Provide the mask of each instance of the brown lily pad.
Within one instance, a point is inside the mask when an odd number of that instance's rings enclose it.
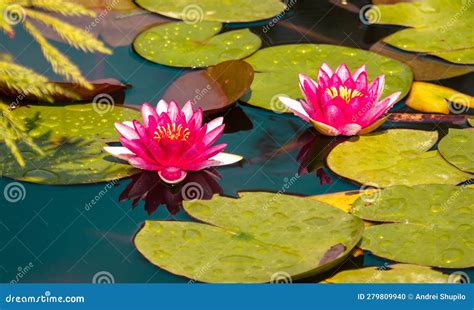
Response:
[[[210,67],[205,70],[193,71],[183,75],[173,82],[163,95],[163,99],[167,101],[174,100],[179,103],[182,104],[191,99],[194,103],[195,107],[201,107],[206,114],[211,114],[216,113],[228,108],[232,105],[249,89],[254,77],[254,71],[251,65],[242,60],[229,60]]]

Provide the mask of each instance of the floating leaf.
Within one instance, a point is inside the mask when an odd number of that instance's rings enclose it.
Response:
[[[368,189],[366,190],[361,190],[341,192],[326,194],[321,195],[311,196],[311,198],[331,205],[342,210],[343,211],[348,213],[352,207],[354,202],[361,197],[372,199],[371,197],[377,197],[379,190],[375,189]]]
[[[470,173],[474,173],[474,129],[456,129],[450,128],[448,135],[443,138],[440,142],[438,146],[439,151],[442,156],[449,162],[454,165],[458,168],[462,170]]]
[[[122,178],[138,172],[127,164],[114,161],[106,154],[102,150],[105,143],[118,140],[113,124],[118,121],[139,118],[139,113],[127,108],[99,103],[95,104],[88,104],[57,106],[43,106],[35,105],[14,110],[11,114],[28,129],[28,133],[45,153],[45,156],[40,156],[28,150],[26,146],[18,145],[26,150],[23,154],[26,163],[26,167],[20,167],[10,155],[5,158],[0,166],[1,175],[7,177],[30,182],[46,184],[79,184],[100,182]],[[3,143],[0,147],[3,154],[8,154]]]
[[[257,1],[249,0],[235,0],[231,1],[211,0],[183,0],[179,1],[167,0],[137,0],[136,3],[145,9],[153,12],[173,18],[181,19],[189,23],[195,23],[203,20],[223,22],[229,23],[234,22],[251,22],[270,18],[280,14],[286,9],[286,5],[279,0],[261,0]]]
[[[254,81],[251,87],[251,95],[241,99],[252,105],[275,111],[285,112],[277,98],[282,95],[292,98],[301,98],[302,95],[298,85],[298,74],[303,73],[315,78],[318,69],[324,62],[334,68],[343,63],[347,64],[352,71],[366,63],[369,78],[373,79],[379,75],[384,74],[386,79],[385,84],[385,89],[382,96],[386,96],[398,91],[402,92],[401,99],[408,93],[412,80],[412,73],[408,66],[386,57],[370,52],[358,49],[331,45],[305,44],[294,44],[272,47],[263,49],[246,59],[254,68],[256,73]]]
[[[161,24],[146,30],[138,35],[133,44],[136,52],[146,59],[150,61],[165,65],[177,67],[206,67],[211,65],[215,65],[224,61],[241,59],[248,56],[260,48],[261,44],[260,38],[248,29],[235,30],[216,35],[222,30],[222,24],[217,22],[203,22],[195,24],[191,24],[183,22],[174,22],[172,23]]]
[[[474,97],[461,93],[453,89],[429,83],[421,82],[414,82],[409,96],[406,102],[407,105],[412,108],[419,111],[431,113],[439,113],[448,114],[450,113],[459,114],[464,112],[471,108],[474,108]],[[451,102],[451,107],[449,104]]]
[[[458,184],[471,178],[470,174],[460,171],[445,161],[438,151],[429,151],[438,140],[438,133],[434,132],[405,129],[395,129],[365,136],[355,137],[336,146],[327,158],[328,165],[331,170],[340,175],[363,184],[381,187],[396,185],[441,184]]]
[[[470,73],[474,71],[474,66],[458,65],[446,62],[440,59],[429,57],[422,57],[417,54],[405,51],[399,49],[383,43],[384,42],[378,42],[371,46],[369,50],[404,63],[410,67],[413,72],[415,81],[429,81],[447,79]]]
[[[236,199],[214,196],[213,200],[184,202],[184,209],[193,217],[208,224],[185,222],[177,222],[147,221],[135,238],[137,249],[152,263],[173,273],[204,282],[270,282],[275,275],[283,274],[296,279],[321,272],[335,265],[348,255],[358,242],[363,230],[362,221],[322,202],[287,195],[259,192],[261,193],[241,193],[241,199]]]
[[[467,120],[471,127],[474,127],[474,118],[471,118]]]
[[[383,24],[399,25],[409,27],[384,38],[384,42],[401,49],[413,52],[419,52],[437,56],[453,63],[470,64],[474,64],[474,24],[471,22],[474,17],[474,7],[467,2],[462,0],[426,0],[410,3],[399,3],[391,5],[378,5],[372,8],[375,18],[374,23]],[[372,14],[368,12],[368,17]]]
[[[184,74],[172,83],[163,96],[164,100],[169,101],[173,100],[184,103],[191,99],[194,103],[194,107],[200,107],[208,114],[216,113],[228,108],[240,98],[249,88],[253,80],[254,74],[253,68],[246,62],[238,60],[230,60],[210,67],[205,70],[194,71]]]
[[[355,202],[351,211],[353,214],[366,220],[389,223],[366,228],[360,247],[370,251],[376,255],[397,261],[422,265],[452,268],[465,268],[474,266],[474,229],[472,223],[474,208],[474,189],[449,185],[421,185],[413,187],[396,186],[385,189],[375,201],[370,202],[360,199]]]
[[[440,272],[434,270],[428,267],[415,265],[403,264],[396,264],[383,268],[371,267],[359,269],[343,271],[326,280],[327,283],[448,283],[449,276]]]

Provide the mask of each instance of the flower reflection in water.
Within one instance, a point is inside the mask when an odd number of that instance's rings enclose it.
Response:
[[[133,208],[136,208],[142,199],[145,203],[144,208],[150,216],[157,210],[160,205],[164,205],[170,214],[174,216],[179,212],[182,206],[182,201],[202,199],[211,199],[214,194],[220,194],[224,193],[217,181],[220,177],[217,171],[212,169],[208,169],[202,171],[189,173],[183,181],[176,185],[171,185],[164,182],[155,171],[144,171],[136,176],[131,177],[131,182],[121,194],[119,200],[123,202],[131,199]]]

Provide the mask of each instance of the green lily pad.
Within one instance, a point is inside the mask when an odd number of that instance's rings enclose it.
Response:
[[[284,96],[292,98],[303,98],[299,88],[298,75],[302,73],[315,78],[320,67],[324,62],[334,68],[345,62],[352,71],[364,64],[366,65],[369,78],[373,79],[378,76],[384,74],[386,78],[385,89],[382,96],[386,96],[398,91],[402,92],[401,99],[407,94],[410,88],[413,76],[409,67],[395,60],[370,52],[358,49],[340,46],[317,44],[294,44],[265,48],[244,60],[253,66],[256,73],[250,95],[241,99],[248,103],[263,108],[283,112],[283,105],[277,100],[278,96]]]
[[[474,17],[474,6],[462,0],[426,0],[407,3],[399,3],[391,5],[378,5],[373,7],[367,15],[375,16],[374,22],[380,24],[402,25],[410,28],[402,30],[384,38],[384,42],[401,49],[413,52],[420,52],[440,57],[450,62],[464,64],[474,64],[474,25],[472,21]]]
[[[179,1],[171,0],[136,0],[137,4],[149,11],[173,18],[181,19],[189,23],[195,23],[203,20],[208,21],[214,21],[230,23],[233,22],[251,22],[270,18],[280,14],[286,9],[286,5],[279,0],[261,0],[257,1],[251,0],[234,0],[230,1],[214,0],[183,0]]]
[[[158,25],[146,30],[138,35],[135,39],[133,45],[137,53],[146,59],[156,63],[176,67],[205,67],[223,62],[229,60],[236,60],[244,58],[250,55],[260,48],[261,44],[260,38],[248,29],[235,30],[216,35],[222,30],[222,24],[217,22],[203,22],[195,24],[190,24],[183,22],[174,22]]]
[[[385,189],[374,201],[360,199],[355,202],[351,210],[352,214],[366,220],[389,223],[370,227],[365,230],[360,247],[382,257],[401,262],[423,265],[451,268],[466,268],[474,266],[474,228],[472,224],[474,209],[474,189],[449,185],[421,185],[413,187],[396,186]]]
[[[403,264],[395,264],[385,268],[370,267],[366,268],[343,271],[325,281],[329,283],[449,283],[449,276],[440,272],[434,270],[428,267],[415,265]]]
[[[438,149],[441,154],[446,160],[460,169],[467,172],[474,173],[474,129],[468,129],[464,130],[460,129],[450,129],[448,135],[443,138],[438,145]]]
[[[126,163],[119,162],[108,155],[102,150],[106,142],[118,141],[118,135],[113,127],[115,122],[139,118],[139,112],[120,106],[104,105],[96,104],[78,104],[62,106],[43,106],[35,105],[22,107],[13,111],[15,118],[29,130],[29,134],[46,154],[44,158],[30,151],[25,145],[19,144],[26,161],[26,167],[20,167],[7,150],[4,144],[0,144],[1,154],[7,154],[0,166],[0,174],[5,177],[42,184],[76,184],[93,183],[113,180],[129,176],[138,171]]]
[[[295,279],[321,272],[335,265],[347,256],[359,241],[364,228],[361,220],[336,208],[319,201],[281,194],[256,192],[240,194],[241,198],[237,199],[214,196],[212,200],[184,202],[184,209],[193,217],[208,224],[181,222],[147,221],[144,227],[138,232],[135,241],[138,251],[154,264],[173,273],[204,282],[220,283],[225,282],[243,282],[260,283],[273,281],[283,277],[287,280]]]
[[[445,161],[438,151],[429,151],[434,145],[438,138],[438,132],[404,129],[395,129],[364,136],[355,137],[336,146],[328,156],[327,163],[331,170],[339,175],[359,183],[383,188],[394,185],[445,184],[458,184],[469,179],[473,176],[459,170]]]

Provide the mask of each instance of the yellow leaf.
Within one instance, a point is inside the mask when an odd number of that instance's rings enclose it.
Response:
[[[334,193],[314,196],[309,197],[309,198],[321,201],[340,209],[348,214],[353,204],[359,197],[361,197],[363,194],[369,196],[373,196],[380,190],[374,189],[368,190],[361,190],[341,192]]]
[[[416,110],[424,112],[448,114],[452,113],[457,114],[461,114],[474,107],[474,97],[461,93],[453,89],[425,82],[414,82],[409,96],[406,103],[410,107]],[[451,108],[448,102],[452,103]]]

